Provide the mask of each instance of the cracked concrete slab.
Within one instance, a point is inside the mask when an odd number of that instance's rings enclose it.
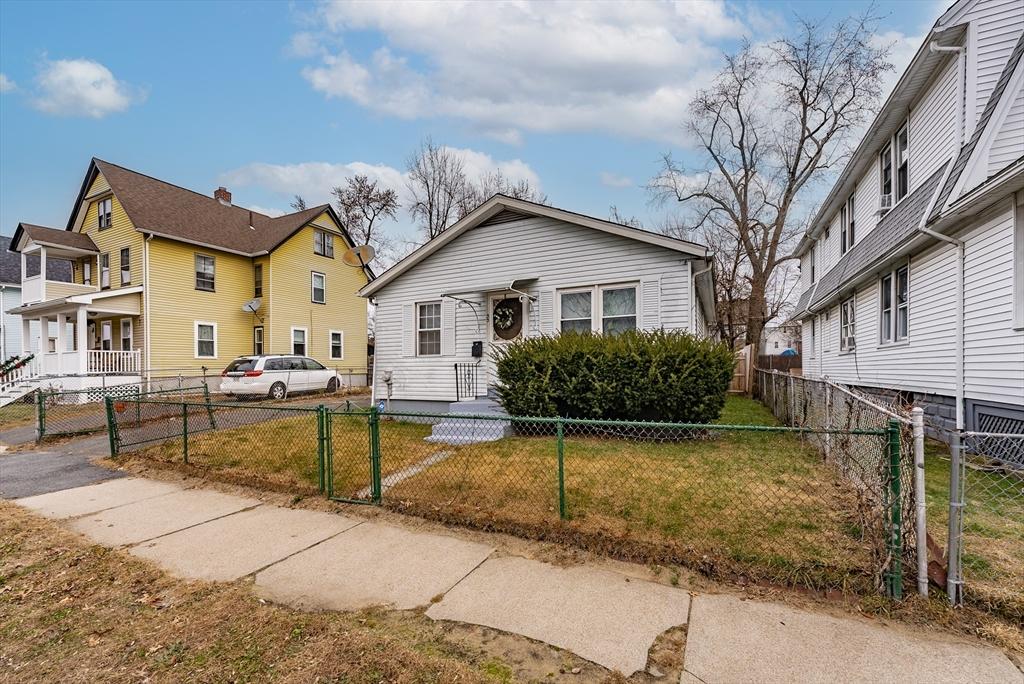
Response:
[[[180,490],[85,516],[71,521],[70,527],[103,545],[116,546],[138,543],[259,505],[260,501],[206,490]]]
[[[359,521],[336,514],[281,508],[264,505],[169,534],[131,548],[131,553],[154,561],[174,574],[189,578],[216,581],[227,581],[246,576],[357,525]]]
[[[139,478],[126,477],[96,484],[69,489],[18,499],[17,503],[41,515],[52,518],[71,518],[137,502],[159,496],[181,491],[181,487],[172,484]]]
[[[529,637],[569,650],[584,658],[628,676],[646,666],[648,652],[657,636],[670,628],[687,623],[690,595],[682,590],[628,577],[612,571],[589,567],[561,568],[520,557],[503,557],[488,560],[427,611],[428,616],[437,620],[450,620],[478,624]]]
[[[1024,676],[1003,653],[996,648],[914,633],[899,627],[874,624],[853,618],[839,618],[800,610],[776,603],[764,603],[723,595],[701,595],[694,598],[685,651],[684,670],[707,683],[747,681],[768,682],[877,682],[918,681],[933,684],[945,682],[1024,682]]]
[[[488,557],[494,549],[486,545],[435,534],[416,532],[378,523],[364,523],[318,545],[297,554],[258,573],[255,578],[255,590],[260,597],[306,609],[357,610],[373,606],[386,606],[401,610],[427,605],[435,597],[447,591]]]

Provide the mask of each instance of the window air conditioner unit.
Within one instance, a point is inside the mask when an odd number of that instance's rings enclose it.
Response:
[[[855,336],[848,336],[846,339],[846,349],[852,350],[856,348]]]
[[[892,208],[892,194],[884,194],[880,196],[880,201],[879,212],[882,213],[886,212]]]

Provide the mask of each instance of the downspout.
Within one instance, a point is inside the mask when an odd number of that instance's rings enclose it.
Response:
[[[376,339],[378,336],[378,329],[379,321],[376,317],[376,309],[374,312],[374,333],[375,347],[374,360],[371,377],[369,379],[371,387],[371,406],[376,406],[376,380],[378,367],[379,365],[376,352]],[[375,310],[376,308],[375,298],[368,298],[368,304],[373,305]]]
[[[143,280],[143,297],[144,303],[143,308],[144,322],[145,370],[145,379],[148,387],[151,380],[151,330],[150,307],[149,250],[149,244],[153,237],[152,232],[144,238],[144,252],[143,265],[144,269]]]
[[[695,325],[695,312],[697,303],[696,300],[697,278],[702,275],[712,270],[714,265],[711,254],[707,254],[706,260],[709,265],[705,268],[692,274],[690,286],[690,298],[689,329],[691,334],[695,334],[696,330]],[[692,260],[688,263],[688,267],[692,272]]]

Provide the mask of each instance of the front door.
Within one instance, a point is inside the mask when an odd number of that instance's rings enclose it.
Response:
[[[484,360],[487,389],[497,386],[498,382],[496,359],[496,354],[500,349],[521,338],[526,334],[527,322],[527,304],[519,294],[511,293],[492,295],[489,299],[488,314],[488,328],[489,352]]]

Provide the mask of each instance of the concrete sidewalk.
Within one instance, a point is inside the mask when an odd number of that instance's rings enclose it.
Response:
[[[334,514],[281,508],[243,497],[135,478],[127,478],[17,500],[43,516],[59,519],[93,540],[154,561],[175,575],[187,578],[228,581],[251,576],[259,596],[301,608],[343,610],[382,606],[398,609],[426,608],[429,618],[484,625],[552,644],[626,676],[644,668],[654,639],[670,628],[688,625],[682,682],[899,681],[1024,683],[1024,675],[996,648],[851,617],[836,617],[725,595],[696,594],[590,566],[563,568],[524,558],[497,555],[492,547],[445,534],[428,533]]]

